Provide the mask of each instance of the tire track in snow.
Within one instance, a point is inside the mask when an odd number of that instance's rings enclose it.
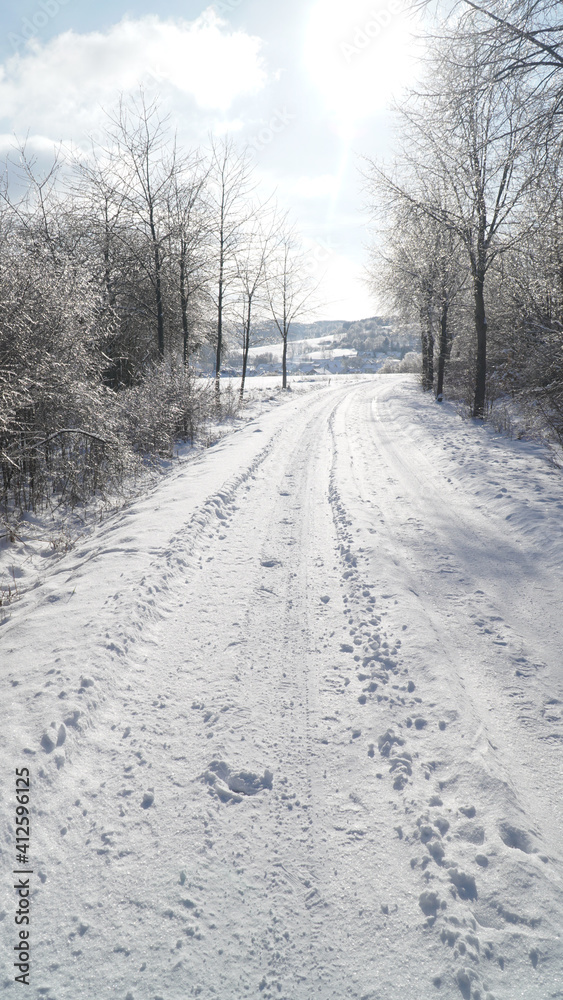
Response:
[[[280,765],[273,766],[273,795],[265,795],[251,805],[262,813],[277,795],[276,815],[281,818],[277,841],[288,844],[301,858],[300,869],[309,871],[301,884],[297,909],[308,947],[316,941],[322,921],[317,915],[324,906],[319,891],[308,814],[310,807],[307,800],[311,783],[308,773],[313,759],[309,720],[312,691],[306,691],[307,670],[301,676],[301,666],[311,644],[303,611],[306,601],[306,573],[299,579],[308,566],[300,542],[307,544],[307,518],[303,516],[308,462],[317,419],[312,416],[304,445],[287,450],[291,459],[290,484],[287,490],[279,490],[279,513],[285,513],[284,519],[267,507],[269,524],[265,541],[244,529],[245,513],[243,504],[232,514],[232,528],[227,544],[217,531],[204,532],[193,553],[192,564],[207,582],[209,589],[202,594],[208,602],[214,603],[214,586],[227,595],[231,589],[232,565],[240,567],[242,581],[246,573],[245,563],[250,553],[252,565],[259,569],[252,586],[261,603],[246,609],[239,633],[252,636],[253,643],[236,641],[231,651],[243,654],[235,659],[238,684],[252,683],[253,699],[258,699],[269,719],[267,744],[274,750],[278,747],[285,753],[286,765],[291,764],[289,782]],[[272,860],[268,862],[264,888],[254,865],[240,864],[241,878],[249,880],[243,897],[258,893],[265,902],[258,907],[254,923],[265,928],[259,932],[249,930],[253,922],[246,910],[242,919],[258,949],[272,958],[261,965],[265,972],[259,981],[261,996],[279,995],[277,983],[289,982],[290,997],[302,981],[303,997],[308,996],[312,974],[321,975],[317,960],[314,965],[294,932],[296,923],[296,898],[289,912],[280,904],[278,893],[280,880]],[[201,677],[201,688],[209,690],[199,709],[208,717],[210,742],[218,761],[229,761],[233,754],[233,743],[220,722],[234,717],[247,745],[258,720],[247,714],[246,723],[240,726],[245,713],[238,695],[228,715],[222,713],[224,695],[220,685],[211,685]],[[285,721],[280,716],[280,708],[267,695],[273,690],[284,689],[279,670],[279,652],[286,646],[285,658],[293,668],[287,672],[288,689],[293,695],[286,707]],[[220,804],[218,816],[212,808],[207,820],[207,839],[215,845],[229,839],[221,817],[229,802]],[[271,469],[261,468],[253,484],[254,502],[259,505],[265,488],[272,489]],[[256,652],[260,647],[260,638],[256,631],[256,616],[273,639],[273,653],[268,646],[262,649],[262,663],[256,661]],[[241,945],[225,930],[224,950],[230,955],[229,962],[237,968],[236,949],[240,952]],[[221,656],[219,643],[213,639],[205,655],[205,661],[216,661]],[[281,537],[273,528],[276,521],[293,520],[293,537],[288,537],[288,525],[284,522]],[[275,916],[274,925],[268,921],[261,908],[267,901]],[[288,716],[296,731],[288,747],[286,727]],[[264,698],[256,693],[263,677],[266,686]],[[221,563],[222,549],[228,553],[229,564]],[[240,768],[241,757],[238,751],[232,768]],[[269,943],[275,937],[275,955],[271,955]],[[236,802],[237,807],[248,809],[252,803]],[[207,910],[217,912],[217,907],[208,900]],[[224,646],[225,620],[223,616],[221,646]],[[289,949],[299,948],[300,962]],[[216,565],[216,585],[209,574]],[[271,765],[273,753],[269,752],[265,761]],[[205,770],[204,760],[195,770]],[[248,536],[248,548],[240,546]],[[249,511],[249,529],[254,515]],[[191,582],[197,589],[197,581],[192,576]],[[296,973],[300,964],[304,975]],[[198,685],[200,674],[192,679]],[[286,966],[292,973],[283,975]],[[189,871],[186,885],[191,884]]]

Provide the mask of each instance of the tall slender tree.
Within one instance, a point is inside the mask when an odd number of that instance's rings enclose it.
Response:
[[[284,222],[276,212],[270,212],[267,218],[263,212],[258,211],[246,235],[245,242],[236,255],[238,280],[240,284],[239,323],[241,334],[242,358],[242,372],[239,396],[243,399],[253,324],[258,314],[263,316],[267,303],[267,288],[270,269],[274,261],[279,231]]]
[[[267,281],[267,295],[271,314],[282,340],[282,388],[287,390],[287,361],[288,339],[291,326],[297,318],[310,311],[312,307],[312,298],[314,290],[307,265],[307,258],[294,227],[285,227],[278,238],[274,260],[269,270]]]
[[[116,113],[108,113],[108,143],[106,168],[114,175],[125,194],[130,239],[129,249],[137,264],[144,273],[152,288],[158,355],[164,358],[165,346],[165,327],[164,272],[171,232],[171,220],[168,208],[175,191],[178,173],[183,167],[179,160],[175,137],[171,135],[168,118],[162,116],[157,101],[147,103],[143,91],[130,103],[120,100]]]
[[[193,156],[176,174],[169,197],[168,210],[170,221],[170,261],[173,272],[172,283],[177,286],[180,307],[182,334],[182,351],[184,366],[188,367],[192,350],[197,346],[192,340],[192,332],[194,324],[195,304],[203,299],[210,277],[210,266],[208,248],[210,220],[205,202],[205,187],[208,171],[198,154]]]
[[[226,311],[230,303],[230,293],[237,280],[237,254],[244,242],[244,234],[254,211],[249,199],[253,188],[251,164],[247,154],[238,150],[231,138],[211,141],[210,169],[207,189],[210,215],[209,237],[214,271],[211,292],[216,312],[215,369],[215,389],[217,401],[219,400],[221,368],[224,345],[224,331]]]

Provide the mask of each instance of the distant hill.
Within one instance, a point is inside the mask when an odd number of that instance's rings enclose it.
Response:
[[[329,320],[306,323],[295,322],[290,326],[289,341],[296,341],[331,336],[339,343],[346,342],[342,346],[357,346],[351,342],[358,338],[365,341],[373,341],[373,347],[380,346],[376,341],[387,339],[403,346],[409,346],[416,336],[416,331],[412,328],[398,323],[394,318],[376,316],[354,321],[340,320]],[[280,335],[273,321],[267,320],[255,325],[252,341],[254,346],[264,346],[278,342]]]

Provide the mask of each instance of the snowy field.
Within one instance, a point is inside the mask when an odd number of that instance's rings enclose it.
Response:
[[[150,492],[100,525],[11,607],[1,628],[3,731],[1,934],[5,996],[20,996],[12,961],[17,938],[14,768],[31,771],[30,984],[26,995],[53,1000],[240,1000],[246,998],[298,1000],[545,1000],[563,996],[563,690],[561,620],[563,588],[563,476],[538,444],[509,440],[432,402],[408,375],[328,380],[309,392],[295,390],[281,405],[255,403],[254,417],[210,449],[180,463]]]
[[[357,351],[352,348],[330,348],[330,344],[334,343],[335,337],[331,335],[318,338],[312,338],[288,342],[287,351],[288,360],[299,360],[304,356],[311,359],[317,360],[329,357],[357,356]],[[275,361],[281,363],[283,352],[283,342],[277,341],[271,344],[253,347],[249,347],[249,357],[252,362],[259,356],[267,353],[272,355]]]

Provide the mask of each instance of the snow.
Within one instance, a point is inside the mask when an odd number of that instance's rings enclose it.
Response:
[[[281,1000],[431,1000],[542,1000],[563,995],[561,812],[563,808],[561,633],[563,480],[539,443],[509,440],[421,394],[414,377],[389,375],[319,382],[314,392],[292,392],[282,405],[258,407],[253,418],[210,449],[176,465],[156,487],[102,523],[13,604],[0,630],[4,748],[1,899],[4,990],[14,993],[15,893],[8,873],[15,867],[13,767],[31,770],[31,987],[46,1000],[275,997]]]
[[[334,335],[326,335],[320,337],[289,341],[287,347],[289,359],[298,358],[305,354],[308,358],[322,359],[327,357],[327,353],[332,357],[355,356],[358,352],[354,349],[330,348],[335,341]],[[281,362],[283,351],[283,342],[277,341],[271,344],[249,347],[249,358],[253,360],[263,354],[270,353],[276,361]]]

